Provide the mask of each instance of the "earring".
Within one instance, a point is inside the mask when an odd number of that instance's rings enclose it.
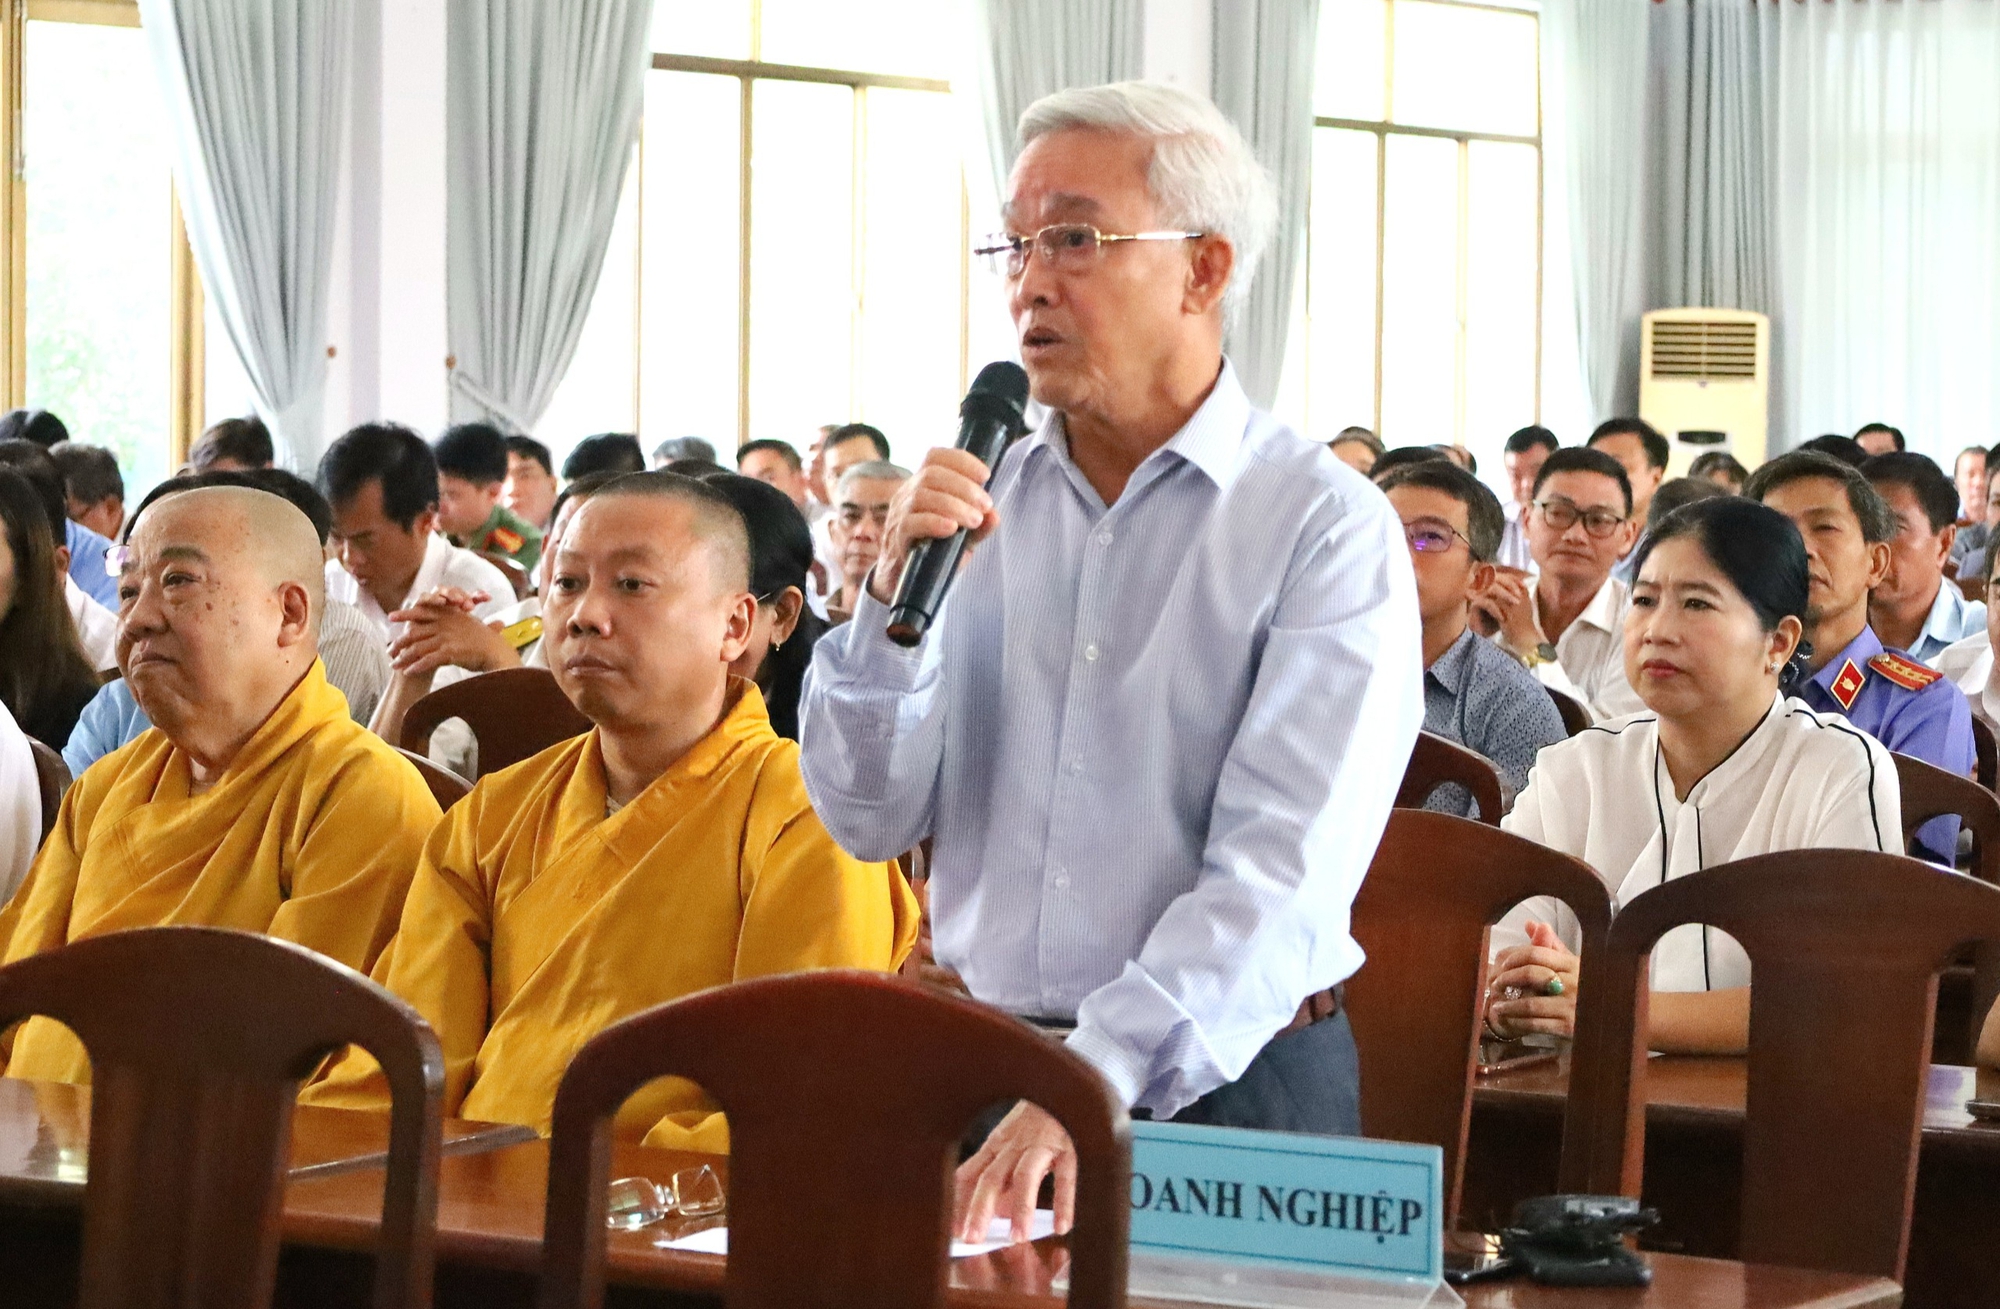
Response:
[[[771,647],[772,653],[776,653],[782,649],[784,642],[783,640],[774,641]]]

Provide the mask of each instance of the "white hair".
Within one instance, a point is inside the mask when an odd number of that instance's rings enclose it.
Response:
[[[835,487],[835,500],[845,495],[851,484],[863,480],[873,480],[901,482],[913,476],[909,470],[886,460],[875,460],[853,466],[844,472]]]
[[[1032,103],[1019,119],[1018,134],[1022,148],[1043,135],[1075,129],[1133,133],[1153,142],[1146,185],[1163,224],[1220,236],[1231,244],[1235,265],[1223,301],[1226,324],[1235,324],[1278,221],[1276,188],[1235,125],[1210,100],[1158,81],[1129,81],[1056,92]]]

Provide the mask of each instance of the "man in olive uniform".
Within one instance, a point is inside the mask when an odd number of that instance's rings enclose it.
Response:
[[[501,432],[488,423],[470,423],[453,426],[432,444],[439,472],[439,525],[453,544],[485,554],[507,556],[532,573],[539,562],[543,532],[501,503],[501,494],[508,475],[507,445]]]

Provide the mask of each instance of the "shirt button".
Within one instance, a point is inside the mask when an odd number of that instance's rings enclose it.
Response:
[[[1084,652],[1084,658],[1088,661],[1095,662],[1100,656],[1100,652],[1099,647],[1093,643],[1086,646]]]
[[[1113,533],[1107,530],[1099,533],[1096,538],[1096,542],[1100,547],[1108,546],[1113,542]]]
[[[1065,890],[1070,882],[1066,875],[1059,874],[1053,878],[1053,886],[1059,890]]]
[[[1073,774],[1080,774],[1084,769],[1084,760],[1079,756],[1071,761],[1069,771]]]

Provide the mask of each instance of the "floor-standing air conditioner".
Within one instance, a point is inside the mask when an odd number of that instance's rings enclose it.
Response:
[[[1667,437],[1672,446],[1668,476],[1683,476],[1694,458],[1708,450],[1728,450],[1748,469],[1755,469],[1767,456],[1770,321],[1762,314],[1740,310],[1692,307],[1653,311],[1643,316],[1639,414]]]

